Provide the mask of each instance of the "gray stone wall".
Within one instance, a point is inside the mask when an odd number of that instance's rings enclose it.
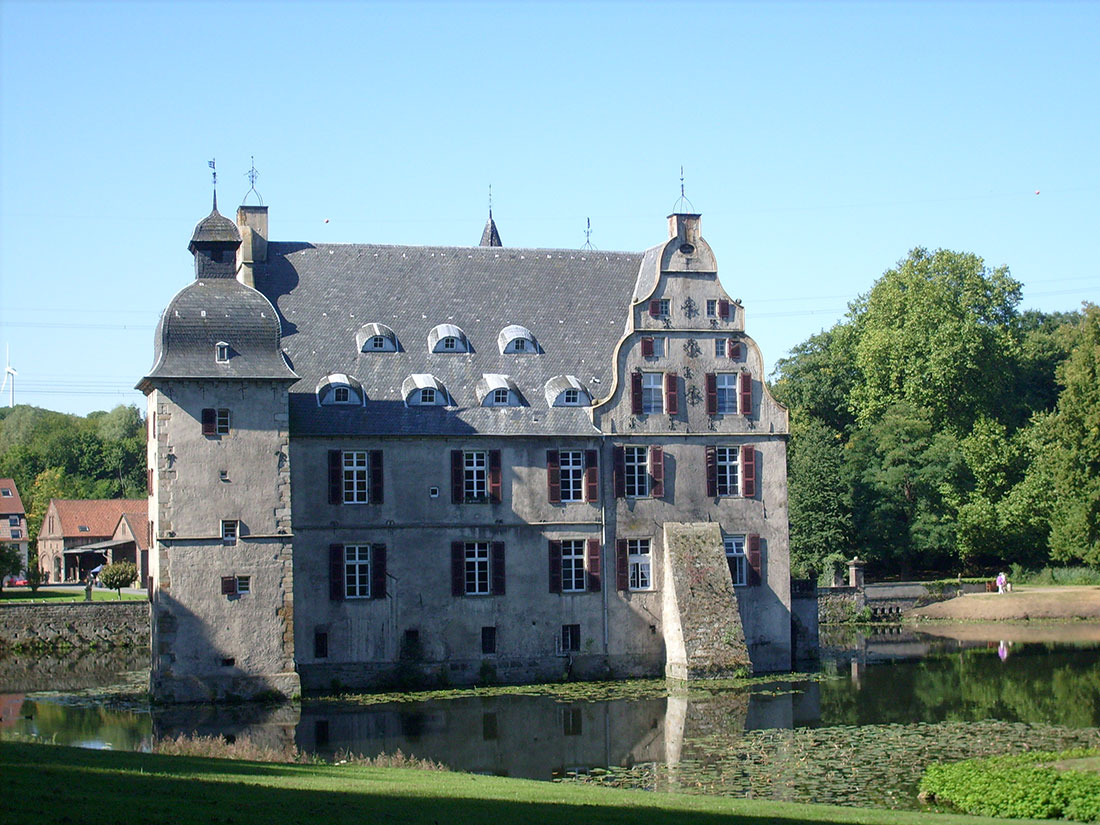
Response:
[[[71,645],[75,647],[148,647],[150,606],[147,602],[124,601],[108,602],[82,602],[62,604],[11,604],[0,608],[0,647]]]

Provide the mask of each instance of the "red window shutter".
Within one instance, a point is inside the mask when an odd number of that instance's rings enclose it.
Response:
[[[588,582],[588,590],[591,592],[599,592],[601,589],[601,543],[599,539],[588,539],[586,547]]]
[[[203,408],[201,414],[202,435],[216,435],[216,410],[213,408]]]
[[[760,586],[762,579],[760,540],[759,534],[749,534],[747,537],[747,560],[749,568],[749,580],[748,584],[754,586]]]
[[[561,594],[562,588],[561,541],[549,541],[549,592],[555,594]]]
[[[730,302],[726,299],[719,299],[718,306],[719,317],[724,320],[730,320]]]
[[[330,504],[343,504],[343,462],[342,450],[328,450],[328,500]]]
[[[664,455],[662,447],[652,446],[649,452],[649,469],[652,480],[652,484],[650,493],[652,498],[664,498]]]
[[[491,584],[491,589],[492,595],[505,595],[505,544],[502,542],[492,542],[490,548]]]
[[[625,591],[629,590],[628,549],[627,539],[619,539],[616,544],[616,586],[618,591]]]
[[[370,482],[370,486],[369,499],[372,504],[380,504],[384,502],[383,481],[383,450],[371,450],[369,454]]]
[[[223,576],[221,579],[221,593],[224,595],[236,595],[237,591],[236,576]]]
[[[717,415],[717,386],[715,373],[705,373],[705,387],[706,413],[709,415]]]
[[[615,498],[625,498],[625,448],[622,446],[615,446],[613,454],[613,475]]]
[[[634,372],[631,376],[631,400],[632,414],[637,415],[642,414],[643,405],[642,404],[642,376],[641,372]]]
[[[387,573],[387,550],[385,544],[374,544],[371,548],[371,599],[384,599],[386,595]]]
[[[587,502],[594,503],[599,502],[599,483],[598,450],[585,450],[585,497]]]
[[[555,450],[547,450],[546,454],[547,468],[547,492],[549,504],[559,504],[561,500],[560,467],[559,458],[559,451]]]
[[[740,341],[736,341],[729,338],[727,352],[729,358],[735,360],[742,360],[742,345]]]
[[[740,413],[745,416],[750,416],[752,413],[752,378],[750,373],[746,372],[741,372],[739,376],[740,404]]]
[[[490,450],[488,455],[489,475],[488,484],[490,501],[494,503],[500,503],[502,499],[502,456],[500,450]]]
[[[756,476],[755,459],[755,451],[753,445],[746,445],[741,447],[742,493],[743,497],[747,498],[751,498],[755,497]]]
[[[342,544],[330,544],[329,557],[330,600],[343,600],[345,595],[345,577],[344,550]]]
[[[462,503],[464,500],[464,464],[463,451],[459,450],[452,450],[451,457],[452,503]]]
[[[660,300],[651,300],[649,303],[649,313],[651,317],[658,318],[660,317]]]
[[[451,549],[451,565],[452,595],[457,597],[465,594],[465,551],[464,542],[452,542]]]
[[[674,415],[678,414],[678,377],[676,373],[672,372],[665,374],[665,397],[666,413],[670,415]]]
[[[651,337],[643,337],[641,340],[641,353],[643,357],[654,357],[654,339]]]
[[[717,471],[716,450],[716,446],[705,446],[705,453],[706,481],[706,495],[709,497],[717,497]]]

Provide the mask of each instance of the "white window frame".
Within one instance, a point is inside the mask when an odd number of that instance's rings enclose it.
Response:
[[[730,565],[734,587],[746,586],[748,582],[748,563],[745,551],[746,535],[728,535],[723,537],[723,542],[727,559],[733,561]]]
[[[642,414],[658,414],[664,412],[664,392],[665,374],[661,372],[642,372]]]
[[[665,318],[669,318],[671,313],[671,299],[663,298],[658,300],[659,313],[658,317]]]
[[[576,389],[566,389],[563,394],[562,404],[568,406],[580,405],[580,391]]]
[[[715,451],[716,465],[716,477],[717,495],[721,497],[735,497],[740,496],[740,480],[741,476],[740,461],[740,449],[736,447],[716,447]]]
[[[458,340],[453,336],[445,336],[442,341],[442,349],[445,351],[458,351]]]
[[[647,591],[653,589],[652,572],[651,544],[649,539],[627,539],[628,581],[629,591]]]
[[[463,496],[465,501],[477,501],[487,499],[488,493],[488,453],[484,451],[463,451]]]
[[[227,342],[220,341],[215,346],[215,359],[217,363],[228,363],[229,359],[229,352],[230,348]]]
[[[496,388],[491,391],[491,395],[490,406],[508,406],[511,402],[511,393],[509,389],[505,388]]]
[[[363,450],[342,451],[342,500],[344,504],[369,504],[370,475],[369,451]]]
[[[737,414],[739,389],[738,384],[739,373],[717,373],[715,377],[716,395],[716,410],[718,414]]]
[[[561,450],[559,456],[560,502],[584,502],[584,475],[585,471],[584,454],[583,450]]]
[[[381,351],[386,349],[386,336],[372,336],[371,347],[377,351]]]
[[[19,527],[21,523],[21,518],[19,515],[13,514],[8,516],[9,527]]]
[[[630,498],[641,498],[648,497],[650,492],[649,471],[649,448],[644,446],[624,446],[624,479],[626,496]]]
[[[577,593],[586,591],[586,571],[585,567],[586,551],[586,543],[584,539],[561,540],[561,561],[562,593]]]
[[[346,404],[351,403],[351,389],[345,386],[338,386],[333,388],[332,395],[334,405],[335,404]]]
[[[239,520],[221,520],[221,537],[223,544],[230,545],[236,545],[239,538]]]
[[[438,404],[436,396],[437,390],[433,387],[425,387],[419,389],[419,405],[436,405]]]
[[[236,594],[239,595],[247,594],[251,592],[251,576],[237,575],[236,578]]]
[[[511,348],[513,352],[526,352],[527,340],[521,337],[517,337],[510,342]]]
[[[717,338],[715,341],[715,358],[724,358],[728,357],[728,339],[722,338]]]
[[[465,542],[464,547],[464,594],[476,596],[491,594],[490,562],[490,547],[489,542]]]
[[[372,544],[355,544],[353,545],[344,545],[344,594],[346,599],[371,599],[371,588],[373,557]]]
[[[4,488],[0,488],[0,497],[13,497],[13,493],[11,489],[6,487]]]
[[[717,299],[706,299],[706,317],[711,318],[716,318],[718,313],[718,303]]]
[[[229,408],[217,408],[215,412],[215,433],[219,435],[225,435],[230,433],[231,425],[231,414]]]
[[[10,528],[10,538],[15,539],[22,539],[22,528]]]

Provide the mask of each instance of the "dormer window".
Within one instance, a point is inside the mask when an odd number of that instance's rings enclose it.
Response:
[[[396,352],[398,348],[397,336],[391,328],[383,324],[371,323],[363,326],[356,332],[356,345],[359,352]]]
[[[492,396],[492,401],[493,405],[507,405],[509,401],[509,391],[506,389],[494,389]]]
[[[539,350],[537,342],[532,332],[525,327],[517,324],[512,324],[502,329],[498,335],[498,346],[502,354],[538,354]]]
[[[316,388],[318,406],[339,405],[360,405],[364,403],[365,395],[360,382],[352,376],[340,373],[328,375],[320,381]]]
[[[464,353],[469,351],[469,344],[464,332],[457,326],[453,324],[439,324],[431,330],[428,337],[428,351],[435,353]]]
[[[216,344],[215,357],[217,363],[228,363],[230,355],[230,348],[228,343],[224,342],[219,342]]]
[[[483,407],[500,406],[522,406],[526,403],[515,382],[508,375],[490,374],[484,374],[477,384],[475,391],[479,402]]]
[[[591,395],[584,386],[574,375],[560,375],[548,380],[544,386],[544,393],[548,406],[554,407],[575,406],[573,407],[589,406],[592,402]]]
[[[13,495],[11,488],[0,488],[0,496],[5,497],[12,497]]]
[[[402,393],[406,406],[447,406],[450,401],[449,396],[443,384],[431,374],[414,374],[406,378],[402,385]]]
[[[382,336],[376,336],[371,339],[371,348],[374,350],[381,350],[384,348],[386,339]]]

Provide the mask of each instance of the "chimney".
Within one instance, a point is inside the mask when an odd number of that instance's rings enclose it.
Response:
[[[694,247],[700,239],[700,214],[682,213],[674,213],[668,216],[670,239],[679,239],[681,246],[688,245]]]
[[[237,224],[242,241],[238,254],[238,266],[237,279],[246,286],[255,287],[255,265],[266,262],[268,227],[268,206],[240,205],[237,212]]]

